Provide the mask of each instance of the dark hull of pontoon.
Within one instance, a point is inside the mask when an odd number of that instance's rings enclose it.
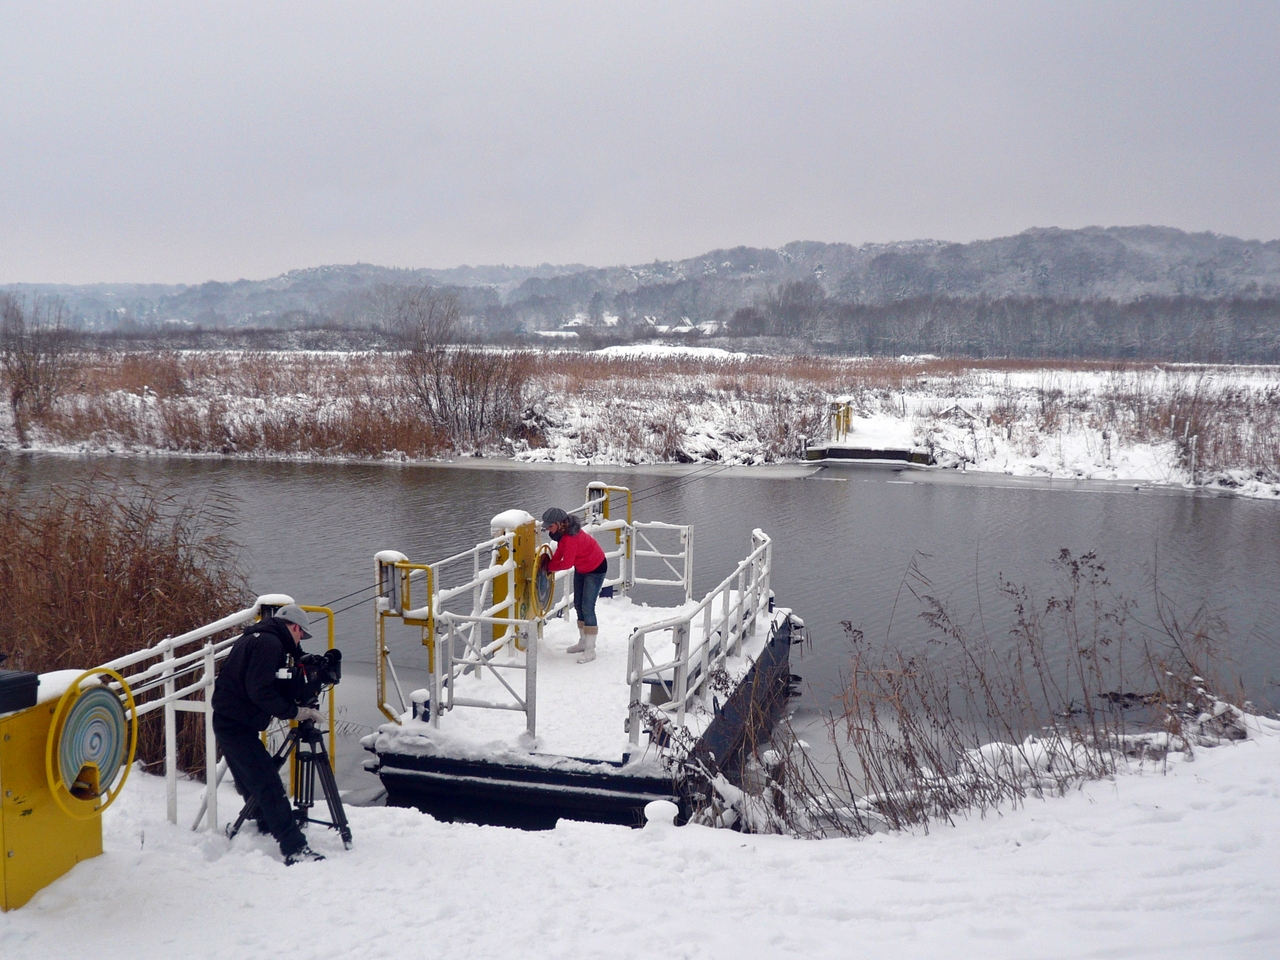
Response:
[[[643,807],[653,800],[668,799],[680,807],[680,821],[688,816],[692,803],[679,779],[668,775],[638,776],[623,772],[621,764],[589,761],[590,769],[566,771],[534,766],[384,752],[372,767],[385,785],[388,805],[415,807],[441,819],[534,829],[551,829],[560,818],[635,826],[644,824]],[[729,775],[750,740],[766,736],[787,695],[790,677],[789,654],[792,638],[790,620],[783,620],[742,682],[717,707],[716,715],[700,743]]]

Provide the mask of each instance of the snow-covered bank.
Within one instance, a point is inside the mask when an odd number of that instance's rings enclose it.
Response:
[[[1166,774],[1129,775],[1087,784],[1079,792],[919,835],[878,835],[862,840],[808,841],[657,824],[639,830],[571,822],[543,834],[439,822],[409,809],[351,808],[355,848],[345,853],[335,833],[311,826],[311,840],[329,859],[286,869],[270,843],[248,831],[233,842],[165,823],[163,781],[136,774],[105,818],[105,855],[78,866],[22,909],[0,916],[0,955],[10,960],[79,955],[140,960],[265,957],[306,960],[335,957],[839,957],[1140,957],[1246,958],[1280,955],[1280,874],[1280,723],[1259,719],[1246,742],[1197,751],[1194,761],[1175,760]],[[181,821],[193,815],[198,785],[185,783]],[[222,810],[237,809],[229,789]]]
[[[847,382],[862,383],[857,391],[840,396],[853,406],[853,428],[844,442],[872,449],[901,447],[925,449],[938,467],[1010,476],[1206,487],[1254,497],[1280,497],[1280,477],[1266,452],[1280,439],[1280,369],[1256,367],[1170,367],[1073,369],[1022,364],[973,366],[927,358],[916,365],[902,360],[896,383],[864,369],[876,361],[848,361]],[[746,395],[736,381],[732,390],[705,389],[677,404],[657,405],[654,398],[618,390],[564,397],[548,404],[546,445],[514,454],[520,460],[590,463],[650,461],[630,424],[644,423],[648,437],[661,436],[671,458],[689,462],[756,464],[799,457],[802,442],[822,443],[830,436],[826,407],[832,395],[816,396],[807,378],[797,377],[791,384],[756,385],[757,396]]]
[[[848,396],[855,415],[852,442],[874,447],[885,439],[925,450],[939,467],[1027,477],[1205,487],[1268,499],[1280,493],[1280,369],[1267,367],[1052,364],[1047,362],[747,356],[715,348],[641,346],[591,353],[547,352],[530,361],[520,430],[481,442],[455,443],[428,422],[408,394],[388,354],[166,354],[149,366],[145,357],[101,365],[28,432],[34,450],[87,453],[171,453],[233,457],[406,462],[475,455],[547,463],[606,464],[702,463],[752,465],[798,461],[806,443],[828,438],[830,401]],[[15,436],[7,409],[0,413],[0,437]]]

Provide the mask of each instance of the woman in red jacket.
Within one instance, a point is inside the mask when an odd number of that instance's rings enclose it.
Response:
[[[579,643],[568,648],[567,653],[578,653],[577,663],[586,663],[595,659],[595,648],[598,631],[595,607],[606,574],[608,562],[603,550],[593,536],[583,530],[578,520],[559,508],[549,508],[542,516],[543,530],[558,544],[547,568],[551,572],[574,568],[573,588],[579,633]]]

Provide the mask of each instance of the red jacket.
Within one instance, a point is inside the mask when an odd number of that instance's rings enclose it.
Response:
[[[562,536],[548,565],[550,571],[566,570],[572,567],[582,573],[592,573],[605,562],[604,551],[592,535],[583,530],[575,534]]]

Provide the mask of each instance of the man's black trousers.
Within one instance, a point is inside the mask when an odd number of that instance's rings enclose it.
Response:
[[[256,731],[219,726],[215,723],[214,731],[217,742],[233,776],[237,790],[247,801],[251,798],[258,802],[258,820],[263,821],[287,857],[306,846],[306,840],[296,821],[282,782],[279,769]]]

